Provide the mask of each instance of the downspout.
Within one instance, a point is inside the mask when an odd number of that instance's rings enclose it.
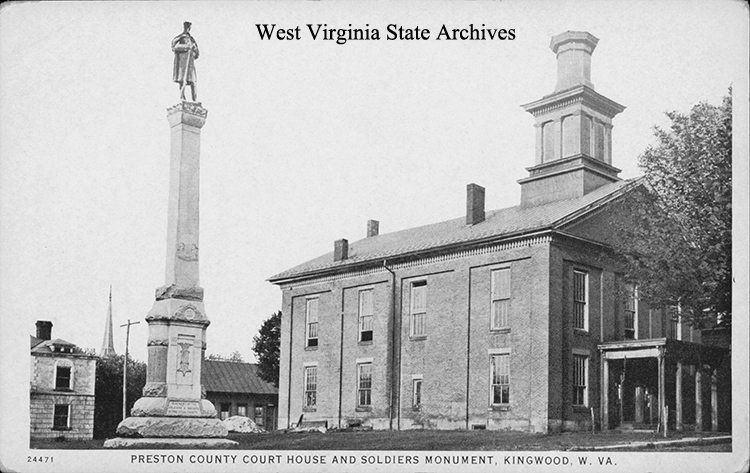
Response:
[[[395,322],[395,287],[396,277],[395,272],[390,269],[387,265],[387,260],[383,260],[383,266],[391,275],[391,302],[390,307],[391,329],[391,379],[390,388],[389,425],[389,430],[393,430],[393,421],[396,389],[395,388],[396,359],[395,356],[396,331]]]
[[[343,382],[343,357],[344,335],[344,293],[345,289],[343,286],[341,289],[341,322],[340,349],[339,372],[339,397],[338,420],[338,427],[341,428],[342,412],[342,404]]]
[[[292,374],[293,339],[293,318],[294,298],[293,294],[290,294],[290,303],[289,316],[290,328],[289,351],[288,385],[287,408],[287,429],[291,429],[291,396]],[[290,288],[290,293],[294,290]]]
[[[472,272],[471,266],[468,271],[468,284],[467,307],[467,331],[466,354],[466,407],[465,428],[469,431],[469,409],[470,405],[469,401],[470,387],[470,354],[471,342],[470,344],[471,336],[471,318]]]

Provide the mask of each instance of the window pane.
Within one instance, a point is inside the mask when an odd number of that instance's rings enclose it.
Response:
[[[584,355],[573,355],[573,404],[583,406],[587,405],[587,367],[588,357]]]
[[[508,326],[508,314],[509,300],[505,299],[506,300],[499,300],[493,301],[492,308],[492,328],[500,328]]]
[[[319,299],[315,298],[316,299],[308,299],[306,307],[307,331],[307,346],[317,346],[318,330],[318,311]]]
[[[411,301],[412,303],[412,312],[422,312],[426,311],[426,284],[423,283],[419,284],[415,283],[412,287]]]
[[[67,367],[57,366],[56,388],[61,389],[70,389],[70,382],[71,368]]]
[[[373,319],[373,290],[359,291],[359,321],[360,341],[372,341]]]
[[[418,410],[421,406],[421,399],[422,379],[414,379],[413,382],[413,408]]]
[[[587,278],[588,274],[580,271],[574,271],[573,286],[573,319],[574,327],[578,329],[587,329],[587,305],[588,301],[587,286]]]
[[[307,313],[308,323],[318,322],[318,305],[319,299],[315,299],[309,299],[307,302]]]
[[[492,290],[493,300],[500,299],[506,299],[510,297],[510,268],[503,268],[503,269],[492,271]]]
[[[360,313],[360,316],[368,316],[373,314],[373,290],[367,290],[365,291],[360,291],[359,295],[360,299],[360,305],[359,309]]]
[[[425,335],[425,325],[424,321],[425,315],[424,313],[415,313],[412,317],[412,327],[413,335]]]
[[[372,375],[372,363],[363,363],[358,365],[358,406],[371,406]]]
[[[64,429],[68,427],[69,423],[68,424],[69,410],[69,405],[65,404],[56,404],[54,408],[53,429]]]
[[[492,404],[505,404],[509,403],[509,392],[510,378],[509,361],[510,357],[507,353],[502,355],[493,355],[491,358],[491,392]]]
[[[305,367],[305,392],[304,407],[316,407],[317,375],[317,367]]]

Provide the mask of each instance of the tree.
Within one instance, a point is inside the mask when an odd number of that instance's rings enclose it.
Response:
[[[94,438],[109,438],[114,437],[117,426],[122,419],[122,384],[124,355],[98,359],[96,374],[95,393]],[[147,364],[128,357],[127,378],[127,412],[129,413],[135,401],[141,397],[146,381]]]
[[[273,384],[278,387],[279,379],[279,363],[280,343],[281,321],[282,314],[280,311],[273,314],[263,322],[258,334],[253,339],[253,344],[252,348],[255,353],[258,360],[258,375],[262,379]]]
[[[648,147],[639,158],[639,166],[644,174],[646,191],[633,193],[621,202],[621,215],[626,217],[617,224],[615,247],[626,257],[628,272],[627,277],[640,282],[640,297],[653,305],[679,305],[684,318],[699,327],[718,317],[726,324],[731,322],[732,220],[732,102],[731,89],[719,107],[703,102],[695,105],[689,113],[667,112],[672,124],[666,129],[655,127],[656,143]]]
[[[225,357],[221,355],[215,354],[211,354],[205,359],[212,360],[222,361],[237,362],[244,362],[243,358],[241,354],[237,349],[231,353],[229,357]]]

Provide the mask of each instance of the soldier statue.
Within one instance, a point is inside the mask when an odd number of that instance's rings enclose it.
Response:
[[[188,84],[191,89],[191,93],[193,102],[197,102],[197,77],[194,62],[199,58],[199,51],[197,43],[190,33],[191,23],[186,21],[183,25],[185,30],[172,40],[171,47],[174,54],[173,81],[178,83],[180,87],[180,98],[185,101],[185,88]]]

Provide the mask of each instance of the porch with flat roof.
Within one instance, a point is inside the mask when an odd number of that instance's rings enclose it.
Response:
[[[718,370],[729,351],[725,348],[666,338],[615,341],[597,345],[601,355],[601,409],[602,429],[632,425],[639,425],[666,431],[671,427],[677,430],[689,429],[718,431],[719,407]]]

